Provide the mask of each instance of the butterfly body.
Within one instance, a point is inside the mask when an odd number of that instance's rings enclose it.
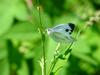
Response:
[[[71,38],[71,33],[73,32],[75,25],[71,23],[67,23],[69,24],[61,24],[56,26],[52,28],[49,28],[47,31],[50,36],[56,41],[59,42],[63,42],[61,43],[66,42],[64,43],[69,42],[73,42],[75,40],[72,36]]]

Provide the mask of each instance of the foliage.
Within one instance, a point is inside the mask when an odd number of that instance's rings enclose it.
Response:
[[[52,75],[100,75],[100,34],[99,36],[100,30],[100,0],[49,0],[38,0],[40,1],[34,0],[0,0],[0,75],[41,75],[41,67],[39,63],[41,61],[43,53],[42,50],[42,45],[43,41],[40,41],[44,39],[44,43],[46,56],[46,69],[47,73],[50,70]],[[57,43],[53,40],[45,33],[43,33],[42,37],[44,37],[45,38],[41,38],[41,33],[40,34],[39,29],[40,27],[40,31],[46,31],[47,28],[52,27],[58,24],[64,23],[68,23],[70,22],[75,23],[76,27],[74,33],[71,35],[75,36],[80,29],[83,29],[79,36],[77,40],[71,47],[69,51],[68,50],[69,44],[66,44],[67,46],[66,48],[64,43],[60,45],[59,50],[58,52],[55,51],[58,43]],[[50,69],[50,65],[52,67],[53,65],[54,64],[54,67],[52,71]],[[40,25],[40,19],[41,17],[42,27]],[[68,53],[64,56],[63,56],[66,51],[66,49]],[[39,15],[39,7],[40,9],[40,18]],[[88,26],[85,29],[84,26]],[[54,58],[56,60],[53,62]],[[55,65],[54,63],[55,61],[56,63]]]

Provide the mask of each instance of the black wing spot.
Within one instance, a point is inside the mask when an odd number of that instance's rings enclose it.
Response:
[[[64,30],[67,32],[70,30],[68,29]]]
[[[70,34],[72,33],[75,27],[75,24],[71,23],[68,23],[68,25],[69,25],[71,29],[71,33]]]
[[[67,32],[69,32],[69,34],[73,33],[68,29],[64,30]]]
[[[68,33],[71,34],[73,32]]]

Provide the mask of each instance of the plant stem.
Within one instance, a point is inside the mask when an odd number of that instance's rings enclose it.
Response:
[[[56,56],[57,52],[58,51],[60,47],[60,43],[58,43],[56,49],[55,48],[56,54],[54,56],[54,60],[51,64],[50,68],[48,72],[48,75],[50,75],[50,74],[53,70],[58,59]]]
[[[58,68],[54,73],[54,74],[59,70],[64,67],[62,66]]]
[[[52,66],[50,74],[52,72],[57,62],[58,58],[55,58],[54,62]]]
[[[38,7],[39,13],[39,19],[40,23],[39,27],[42,39],[42,46],[43,50],[42,48],[43,58],[43,66],[42,70],[43,68],[43,73],[41,74],[46,75],[46,60],[45,47],[45,36],[44,32],[43,28],[44,30],[41,19],[40,7]]]
[[[51,74],[59,58],[59,56],[55,58],[55,57],[54,55],[54,60],[50,68],[49,75],[50,75],[50,72]],[[70,42],[70,44],[66,51],[65,51],[63,55],[65,55],[65,56],[72,50],[70,50],[72,46],[74,43],[73,41],[71,44]],[[75,37],[77,39],[79,36],[82,30],[86,28],[87,26],[86,24],[85,26],[81,28],[78,32]],[[56,47],[59,47],[59,43],[58,46]],[[54,73],[56,73],[55,71]],[[58,51],[58,48],[57,49]]]
[[[52,72],[55,66],[58,59],[57,57],[56,59],[54,55],[54,60],[51,65],[49,70],[48,75],[50,75]]]

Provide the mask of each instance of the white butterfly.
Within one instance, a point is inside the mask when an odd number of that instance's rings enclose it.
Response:
[[[52,28],[48,28],[47,31],[48,35],[49,35],[56,41],[62,43],[70,43],[75,41],[75,40],[71,35],[71,34],[73,31],[75,27],[76,26],[72,23],[67,23],[69,24],[61,24],[56,26]]]

